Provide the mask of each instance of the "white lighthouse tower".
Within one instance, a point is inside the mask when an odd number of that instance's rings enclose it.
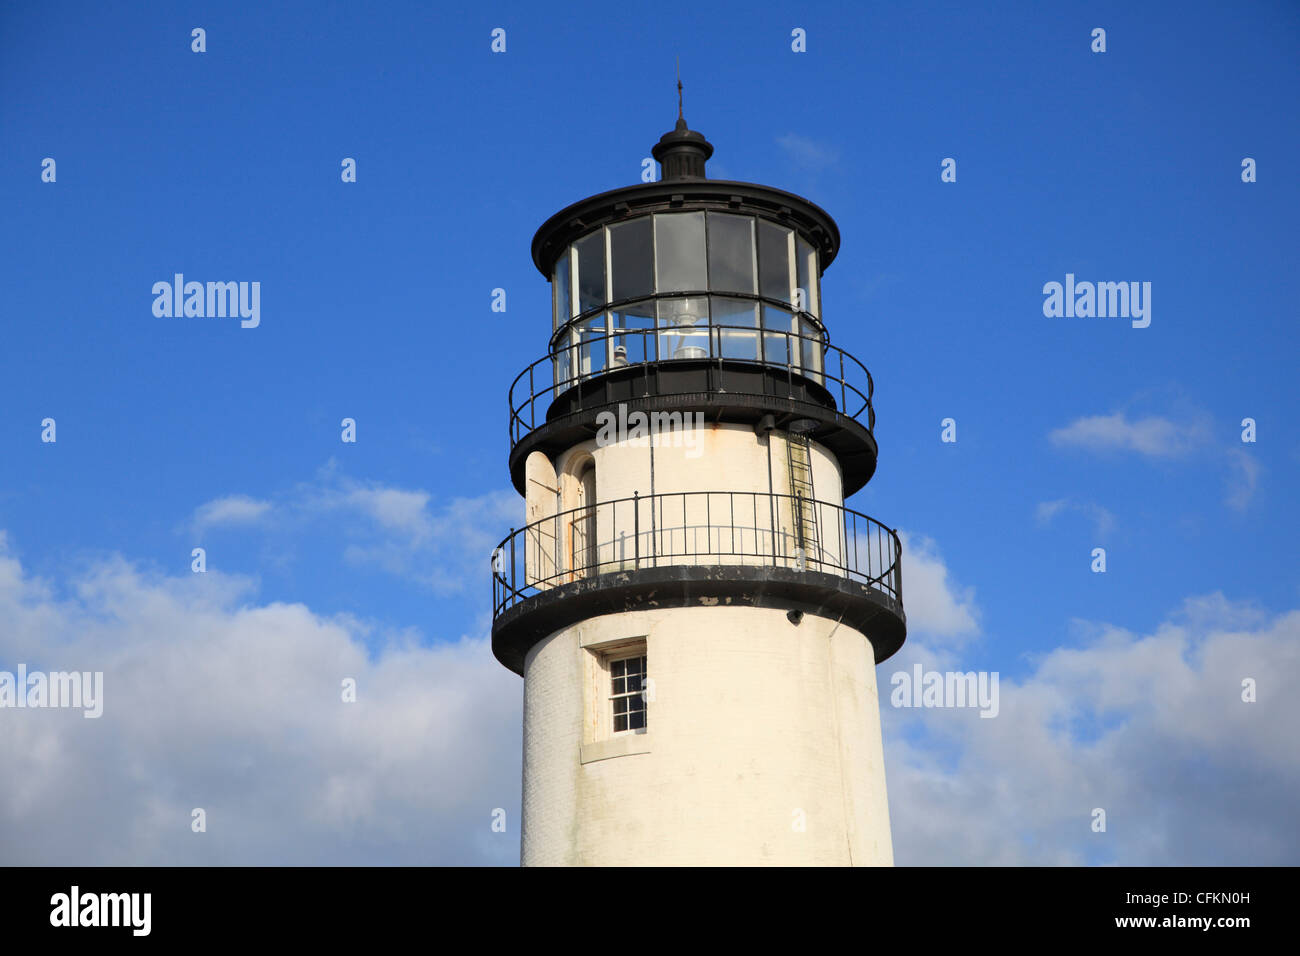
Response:
[[[510,390],[510,476],[526,502],[526,526],[511,532],[494,557],[493,653],[524,680],[522,863],[529,865],[890,865],[892,859],[875,668],[905,640],[899,541],[894,531],[843,504],[872,477],[877,461],[871,377],[861,363],[830,342],[819,278],[838,252],[839,230],[827,212],[800,196],[765,186],[707,179],[704,166],[714,148],[679,115],[677,126],[653,147],[663,178],[585,198],[551,217],[533,238],[532,259],[552,285],[553,317],[548,353],[517,376]]]

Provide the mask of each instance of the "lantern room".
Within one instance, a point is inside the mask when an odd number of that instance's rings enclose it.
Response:
[[[552,270],[555,373],[557,380],[579,379],[611,369],[644,362],[720,358],[789,366],[820,382],[826,334],[820,320],[818,250],[795,229],[761,217],[715,210],[650,213],[596,228],[564,246]]]

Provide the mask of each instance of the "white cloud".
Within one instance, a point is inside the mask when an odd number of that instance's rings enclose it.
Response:
[[[245,495],[230,495],[209,501],[198,507],[193,515],[192,526],[195,531],[200,533],[210,528],[225,525],[251,524],[257,522],[268,514],[272,507],[269,502],[258,500]]]
[[[795,163],[813,170],[818,170],[835,164],[839,158],[838,152],[831,147],[795,133],[786,133],[775,140]]]
[[[959,641],[977,634],[979,630],[973,589],[959,587],[949,579],[949,572],[933,540],[901,531],[904,605],[910,635],[919,635],[942,642]]]
[[[356,619],[323,617],[298,604],[256,604],[246,582],[214,572],[175,578],[151,577],[119,558],[103,561],[67,583],[68,598],[56,601],[50,588],[28,576],[0,538],[0,666],[104,672],[104,716],[88,721],[78,711],[1,709],[0,847],[9,865],[517,863],[521,681],[493,659],[485,637],[426,647],[410,634],[380,634]],[[341,680],[356,678],[358,702],[341,702]],[[191,809],[206,810],[207,833],[191,833]],[[492,811],[507,809],[507,834],[491,832]]]
[[[195,526],[200,528],[222,523],[251,522],[274,512],[283,549],[296,533],[313,526],[338,529],[346,543],[340,545],[342,556],[352,564],[376,566],[385,572],[420,583],[439,595],[456,594],[482,584],[493,547],[504,537],[511,526],[519,526],[524,503],[512,489],[495,490],[474,497],[439,500],[425,490],[400,488],[376,482],[361,482],[339,474],[332,461],[315,478],[265,502],[235,495],[207,503],[196,511]]]
[[[75,711],[0,709],[0,845],[9,864],[164,864],[505,863],[517,862],[521,699],[520,680],[495,662],[484,637],[428,646],[412,633],[383,633],[353,617],[324,617],[299,604],[257,603],[247,581],[218,573],[156,577],[117,557],[53,584],[31,576],[0,537],[0,666],[104,671],[104,716],[88,721]],[[978,633],[979,612],[970,589],[957,586],[933,541],[908,538],[904,576],[912,634],[902,652],[879,670],[895,856],[899,864],[1297,864],[1300,844],[1290,813],[1300,778],[1300,695],[1300,610],[1274,615],[1215,593],[1189,600],[1146,635],[1105,624],[1076,623],[1070,645],[1049,650],[1018,680],[1002,675],[997,718],[981,719],[975,710],[895,709],[889,705],[888,674],[920,660],[927,668],[958,668],[956,639]],[[358,703],[342,703],[339,683],[348,676],[358,683]],[[489,826],[495,807],[507,810],[508,833],[495,835]],[[191,809],[207,811],[208,832],[190,832]],[[1092,808],[1107,810],[1107,833],[1090,831]],[[1258,702],[1241,701],[1242,679],[1257,681]]]
[[[1070,502],[1066,499],[1059,499],[1052,501],[1039,503],[1036,510],[1036,517],[1039,523],[1044,525],[1049,524],[1054,517],[1069,506]]]
[[[382,527],[388,530],[404,532],[415,539],[423,539],[432,532],[432,524],[427,508],[431,495],[427,492],[372,486],[368,487],[356,486],[348,491],[346,497],[349,504],[371,517]]]
[[[345,479],[306,502],[307,512],[346,511],[365,519],[369,526],[353,529],[355,540],[344,549],[345,559],[358,564],[370,564],[420,583],[440,595],[456,594],[480,584],[487,574],[491,552],[512,526],[519,526],[523,503],[513,490],[492,491],[473,498],[451,498],[433,509],[430,494],[420,490],[405,490],[373,484],[364,485]]]
[[[1059,499],[1039,503],[1036,509],[1036,520],[1043,527],[1049,526],[1056,516],[1066,511],[1073,511],[1083,514],[1092,521],[1094,530],[1098,537],[1106,537],[1113,531],[1116,523],[1115,516],[1106,508],[1092,502],[1076,502],[1070,499]]]
[[[1053,430],[1048,439],[1057,446],[1077,447],[1093,451],[1126,450],[1152,457],[1179,457],[1187,454],[1203,443],[1206,436],[1205,425],[1198,423],[1177,423],[1164,417],[1152,416],[1130,422],[1123,411],[1112,415],[1091,416],[1079,418],[1065,427]]]
[[[1147,636],[1100,624],[1081,629],[1093,634],[1082,646],[1058,648],[1044,655],[1024,680],[1001,679],[999,716],[982,720],[974,710],[894,709],[883,694],[888,783],[897,862],[904,864],[1070,864],[1109,862],[1125,865],[1290,864],[1300,863],[1300,838],[1290,820],[1290,806],[1300,778],[1300,697],[1289,693],[1300,677],[1300,610],[1270,617],[1217,594],[1191,600]],[[1090,813],[1097,806],[1107,811],[1107,832],[1092,833]],[[1258,681],[1258,703],[1242,702],[1242,679]]]
[[[1249,505],[1255,494],[1262,466],[1255,457],[1243,449],[1233,449],[1229,455],[1231,469],[1228,481],[1228,492],[1225,503],[1236,511],[1244,511]]]

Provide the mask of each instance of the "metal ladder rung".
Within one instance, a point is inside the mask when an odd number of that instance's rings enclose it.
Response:
[[[818,560],[820,556],[819,532],[814,491],[810,442],[806,435],[795,433],[787,433],[787,461],[791,492],[793,515],[798,547],[802,548],[806,558]]]

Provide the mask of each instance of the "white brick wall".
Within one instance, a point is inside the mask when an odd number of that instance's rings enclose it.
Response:
[[[861,633],[812,614],[792,626],[783,610],[720,606],[680,608],[602,616],[556,633],[531,649],[525,666],[523,850],[524,865],[587,864],[892,865],[874,662],[870,645]],[[649,675],[655,682],[655,700],[649,704],[648,752],[581,763],[585,645],[646,635]],[[805,830],[797,829],[798,812],[803,814]]]

